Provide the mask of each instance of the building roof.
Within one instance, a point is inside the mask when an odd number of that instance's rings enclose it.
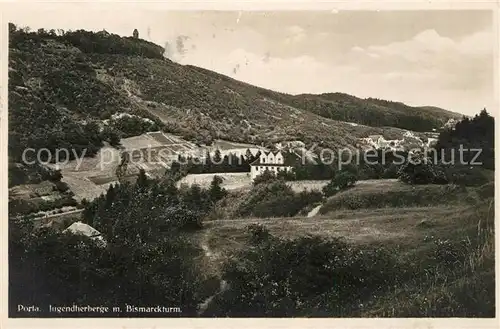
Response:
[[[272,153],[275,155],[281,152],[283,156],[284,160],[284,164],[268,163],[261,163],[260,161],[260,157],[258,158],[249,165],[254,166],[292,166],[296,165],[300,163],[300,156],[294,152],[277,151]],[[268,156],[271,152],[264,152],[264,155]]]
[[[107,243],[100,232],[94,228],[87,224],[80,222],[76,222],[63,231],[63,233],[69,232],[76,235],[83,235],[88,237],[94,241],[99,247],[103,248],[107,246]]]
[[[87,224],[80,222],[75,222],[65,230],[62,232],[70,232],[74,234],[79,234],[84,235],[90,237],[100,236],[101,234],[99,231]]]

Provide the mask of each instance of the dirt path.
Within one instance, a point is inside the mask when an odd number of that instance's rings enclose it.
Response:
[[[206,258],[207,256],[209,264],[216,264],[218,261],[219,255],[213,252],[210,247],[208,243],[208,238],[210,234],[211,229],[204,229],[206,230],[201,239],[200,245],[204,253]],[[226,291],[229,287],[225,280],[220,279],[219,284],[219,289],[212,295],[206,298],[203,302],[198,305],[198,314],[199,316],[203,315],[208,308],[213,299],[218,295]]]
[[[307,215],[308,218],[316,216],[322,206],[322,204],[321,204],[317,206],[310,211]]]

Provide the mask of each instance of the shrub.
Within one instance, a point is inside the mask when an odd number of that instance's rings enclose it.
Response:
[[[182,309],[182,313],[174,316],[194,316],[199,302],[198,294],[201,275],[193,260],[201,254],[201,250],[180,237],[175,235],[168,236],[159,235],[147,244],[117,241],[101,249],[87,237],[69,234],[58,234],[51,230],[34,230],[11,221],[9,225],[9,268],[14,274],[9,282],[10,306],[10,316],[18,316],[17,303],[27,302],[40,305],[46,303],[68,305],[77,304],[110,306],[136,303],[140,305],[176,305]],[[96,317],[124,316],[118,313],[66,313],[59,316],[73,317],[77,316]],[[163,313],[155,315],[142,313],[128,313],[129,316],[167,316]],[[128,228],[136,233],[138,227],[143,224],[139,221]],[[38,316],[52,316],[49,310],[43,308]]]
[[[60,181],[58,181],[54,183],[55,185],[56,190],[57,190],[62,193],[63,193],[69,190],[69,187],[67,183]]]
[[[274,180],[267,183],[260,183],[253,187],[253,188],[240,205],[237,210],[237,215],[242,216],[254,216],[263,218],[268,217],[289,217],[294,216],[300,212],[300,210],[311,204],[321,200],[323,195],[318,191],[303,191],[299,193],[295,193],[289,185],[283,180]]]
[[[267,241],[270,236],[270,234],[268,230],[264,225],[260,224],[252,224],[248,226],[247,227],[247,231],[249,232],[250,236],[250,243],[254,244],[258,244],[262,242]]]
[[[449,166],[444,168],[445,173],[447,181],[454,184],[465,186],[479,186],[487,183],[489,180],[482,168],[474,166],[471,167],[467,166],[463,166],[457,165],[455,166]]]
[[[353,186],[357,181],[356,175],[348,171],[341,171],[335,175],[331,181],[325,186],[324,186],[322,190],[324,195],[327,197],[331,196],[339,191]]]
[[[366,209],[390,207],[421,207],[435,205],[441,205],[445,203],[452,204],[458,202],[469,202],[473,204],[474,200],[468,200],[468,190],[464,190],[458,186],[454,185],[428,185],[424,186],[414,187],[408,186],[406,188],[389,191],[384,190],[376,191],[348,191],[340,193],[328,199],[319,211],[323,214],[333,210],[344,209]]]
[[[448,181],[445,173],[443,169],[439,166],[433,163],[433,160],[430,158],[425,158],[422,154],[418,154],[409,158],[405,164],[400,167],[398,174],[400,180],[406,183],[413,184],[446,184]]]
[[[281,317],[294,316],[342,316],[350,310],[356,309],[361,301],[385,289],[393,283],[398,269],[394,258],[385,249],[365,250],[354,247],[339,239],[327,240],[317,237],[304,237],[291,240],[284,240],[273,237],[267,243],[259,244],[243,251],[236,257],[225,264],[222,278],[227,281],[229,288],[217,301],[217,308],[214,315],[221,316],[277,316]]]
[[[259,175],[254,179],[253,184],[254,186],[265,183],[269,183],[277,179],[276,175],[271,171],[267,170],[266,170],[261,174]]]

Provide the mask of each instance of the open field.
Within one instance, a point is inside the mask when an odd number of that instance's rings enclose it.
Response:
[[[323,187],[329,183],[329,180],[318,180],[316,181],[310,180],[308,181],[292,181],[287,183],[292,187],[292,189],[296,192],[300,192],[306,190],[317,190],[321,191]]]
[[[310,234],[326,237],[341,237],[358,244],[393,244],[408,249],[418,245],[421,247],[426,244],[426,237],[446,237],[453,229],[453,234],[459,236],[472,228],[476,223],[468,223],[467,219],[474,215],[474,208],[469,206],[437,206],[435,207],[419,207],[379,209],[369,210],[365,209],[354,211],[346,210],[310,218],[299,217],[291,218],[274,218],[264,219],[254,218],[230,220],[216,220],[205,223],[205,233],[208,237],[208,243],[211,250],[216,254],[230,254],[246,246],[248,241],[248,233],[245,228],[251,224],[259,223],[265,226],[271,234],[285,238],[294,238]]]
[[[368,244],[392,245],[407,248],[423,248],[428,238],[446,238],[450,236],[464,238],[477,224],[477,209],[485,200],[478,194],[488,186],[466,189],[453,189],[446,185],[423,185],[411,186],[394,179],[358,181],[355,187],[327,199],[318,213],[311,217],[303,216],[283,218],[234,218],[206,221],[202,235],[213,254],[226,256],[246,246],[248,242],[248,233],[245,228],[251,224],[262,224],[274,235],[286,238],[294,238],[311,234],[326,237],[340,237],[357,244]],[[292,182],[300,188],[318,186],[325,182]],[[352,197],[357,201],[357,208],[351,209],[345,206]],[[243,191],[235,196],[240,199],[246,195]],[[376,199],[380,195],[386,195],[385,201]],[[231,200],[230,204],[235,204],[238,200]],[[429,198],[422,198],[421,195],[429,195]]]
[[[424,185],[412,185],[406,184],[397,180],[385,180],[374,180],[358,181],[354,187],[338,193],[328,199],[319,211],[320,214],[343,209],[369,209],[394,207],[433,206],[446,205],[458,203],[472,203],[480,199],[474,191],[476,189],[449,185],[436,185],[432,184]]]
[[[233,190],[250,188],[252,184],[250,173],[214,173],[212,174],[192,174],[188,175],[179,181],[179,185],[184,184],[190,185],[193,184],[197,184],[203,187],[208,187],[210,184],[214,176],[219,176],[223,178],[222,186],[228,190]],[[330,181],[326,180],[320,180],[318,181],[293,181],[287,182],[295,192],[300,192],[306,190],[320,190]]]
[[[178,186],[185,184],[188,185],[197,184],[205,188],[209,187],[215,175],[223,179],[222,187],[228,190],[234,190],[243,188],[247,188],[251,186],[251,181],[249,173],[217,173],[211,174],[190,174],[183,178],[178,182]]]
[[[441,316],[476,314],[491,316],[494,312],[492,288],[494,284],[494,233],[493,229],[494,211],[492,182],[477,188],[455,189],[448,186],[430,185],[414,186],[406,185],[394,180],[359,181],[356,186],[329,199],[326,204],[330,207],[325,213],[309,217],[302,216],[283,218],[245,218],[205,221],[203,229],[195,233],[191,238],[200,244],[205,253],[205,258],[201,260],[207,274],[223,278],[223,265],[241,256],[241,252],[255,247],[248,225],[259,224],[273,236],[285,239],[296,239],[310,235],[323,237],[328,240],[338,238],[344,240],[354,248],[371,253],[377,250],[389,252],[395,263],[394,268],[383,268],[391,275],[401,277],[400,281],[367,298],[354,316],[384,317]],[[360,202],[357,209],[347,209],[343,206],[331,208],[331,200],[337,200],[341,194],[342,202],[358,197],[369,202]],[[429,195],[434,201],[418,197],[420,192]],[[383,203],[376,199],[382,193],[388,197]],[[399,193],[404,202],[391,202]],[[265,259],[256,263],[273,268],[271,263],[266,265]],[[417,196],[412,203],[405,202],[413,196]],[[238,197],[245,197],[243,191]],[[398,306],[394,306],[395,299]]]
[[[44,181],[38,184],[27,184],[15,186],[9,189],[9,200],[15,199],[19,199],[28,200],[33,198],[56,195],[60,193],[53,191],[54,184],[49,181]]]

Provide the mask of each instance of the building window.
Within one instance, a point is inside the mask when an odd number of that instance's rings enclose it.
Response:
[[[266,163],[265,159],[266,160],[267,159],[263,158],[262,159],[262,163]]]

